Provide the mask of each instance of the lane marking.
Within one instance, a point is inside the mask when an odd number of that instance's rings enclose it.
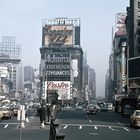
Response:
[[[62,128],[65,129],[69,126],[67,125],[66,125]]]
[[[89,133],[89,135],[99,135],[99,133]]]
[[[0,123],[1,124],[5,125],[8,124],[8,125],[13,124],[21,124],[19,123]]]
[[[79,129],[82,129],[82,125],[81,126],[80,124]]]
[[[93,123],[91,122],[93,121],[89,120],[90,123]]]
[[[116,122],[120,125],[122,125],[122,123],[116,120]]]
[[[114,129],[111,127],[108,128],[114,131],[118,131],[120,130]]]
[[[3,127],[6,128],[8,127],[8,124],[7,124]]]
[[[123,126],[118,125],[120,126],[111,125],[113,126],[107,125],[101,125],[87,124],[60,124],[62,125],[66,126],[64,125],[73,126],[82,126],[80,125],[84,126],[88,126],[95,127],[93,126],[100,127],[106,127],[109,128],[107,127],[120,128],[126,128]]]
[[[97,130],[98,129],[97,126],[93,126],[95,127],[93,128]]]
[[[130,131],[130,130],[126,128],[122,128],[125,129],[123,130]]]
[[[112,127],[109,127],[109,129],[114,130]]]

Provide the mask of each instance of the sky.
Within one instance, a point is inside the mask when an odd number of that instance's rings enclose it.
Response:
[[[115,14],[119,12],[126,12],[126,7],[129,6],[129,0],[0,0],[0,43],[2,36],[16,36],[16,44],[21,44],[22,48],[21,57],[23,66],[28,65],[38,68],[39,66],[41,56],[39,49],[42,44],[42,19],[61,17],[74,18],[80,18],[81,22],[81,47],[84,49],[82,50],[87,52],[87,60],[90,67],[95,69],[96,75],[96,96],[104,96],[105,90],[105,75],[107,71],[109,64],[109,54],[111,53],[111,49],[112,43],[111,45],[112,35],[112,29],[115,25]]]

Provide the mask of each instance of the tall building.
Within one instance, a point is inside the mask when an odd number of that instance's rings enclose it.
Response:
[[[2,36],[2,43],[0,43],[0,66],[4,66],[9,68],[10,70],[10,78],[12,83],[12,87],[11,91],[13,92],[12,95],[13,96],[14,96],[16,92],[24,90],[23,89],[23,79],[22,74],[23,76],[22,70],[21,57],[20,59],[21,51],[21,45],[17,44],[16,43],[16,38],[12,36]]]
[[[126,23],[127,35],[128,53],[128,80],[127,78],[128,84],[127,82],[128,95],[133,97],[136,98],[140,98],[140,71],[139,73],[140,65],[140,15],[140,0],[130,0],[130,7],[127,7],[127,16]]]
[[[35,72],[32,66],[24,66],[23,70],[24,68],[24,88],[27,88],[30,92],[32,89],[32,83],[34,82],[35,74],[34,76]]]
[[[94,69],[92,68],[90,68],[89,71],[89,82],[88,83],[90,92],[91,92],[90,98],[92,99],[90,100],[95,100],[96,98],[96,74]]]
[[[24,82],[28,81],[33,82],[34,80],[34,76],[35,78],[34,74],[34,70],[32,66],[24,66]]]
[[[41,89],[43,89],[42,94],[43,92],[42,98],[46,99],[46,95],[45,91],[52,91],[54,90],[58,92],[59,96],[59,100],[71,100],[73,95],[72,96],[73,88],[77,90],[76,94],[78,95],[77,97],[81,98],[82,77],[83,56],[83,52],[81,47],[80,44],[80,19],[76,18],[75,19],[67,18],[56,18],[54,19],[49,19],[43,20],[42,29],[42,47],[40,48],[41,58],[41,75],[42,77],[46,76],[46,83],[44,88]],[[76,69],[75,72],[72,72],[71,68],[73,68],[72,64],[76,65]],[[72,83],[71,78],[73,74],[74,78],[74,80]],[[74,63],[71,62],[73,61]]]

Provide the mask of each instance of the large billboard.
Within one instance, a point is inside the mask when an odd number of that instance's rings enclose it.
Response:
[[[57,91],[57,92],[59,96],[58,95],[58,100],[67,100],[71,99],[70,92],[70,81],[46,81],[45,84],[45,91],[50,90],[55,91],[53,90]]]
[[[45,58],[45,63],[46,71],[47,79],[51,81],[69,81],[70,79],[70,54],[65,52],[66,53],[59,52],[61,53],[55,52],[51,53],[46,53]]]
[[[119,35],[125,35],[126,33],[125,18],[126,20],[126,13],[117,13],[116,16],[116,34]]]
[[[73,26],[63,25],[47,25],[49,26],[45,25],[47,26],[43,27],[43,44],[44,46],[55,45],[73,45]]]

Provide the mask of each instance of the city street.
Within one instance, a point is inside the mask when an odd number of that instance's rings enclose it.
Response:
[[[12,117],[12,119],[8,120],[2,120],[2,122],[0,122],[0,140],[48,140],[49,138],[49,126],[46,126],[46,127],[42,129],[40,128],[39,119],[38,117],[31,117],[29,120],[29,122],[25,123],[25,128],[20,129],[19,126],[20,124],[18,120],[17,122],[17,117]]]
[[[69,110],[65,110],[59,113],[59,118],[57,121],[61,123],[61,128],[63,133],[65,133],[65,140],[89,140],[109,140],[113,138],[113,140],[125,140],[123,139],[132,140],[139,140],[140,133],[140,129],[134,129],[130,127],[129,120],[128,118],[124,118],[119,114],[117,114],[113,112],[100,112],[95,115],[86,115],[85,111],[77,111],[73,109],[67,109]]]
[[[60,125],[60,131],[65,134],[65,140],[79,140],[77,139],[83,140],[87,139],[88,140],[109,140],[113,138],[113,140],[123,140],[125,139],[130,140],[134,139],[135,140],[139,140],[140,133],[140,129],[135,129],[130,127],[129,120],[129,118],[125,118],[123,117],[119,114],[112,112],[99,112],[95,115],[86,115],[86,114],[85,110],[78,110],[78,111],[73,108],[68,108],[65,110],[60,111],[56,120]],[[0,131],[1,133],[0,140],[20,140],[20,133],[21,135],[21,140],[49,140],[49,125],[42,129],[40,128],[39,119],[38,117],[33,117],[29,118],[29,122],[25,123],[25,128],[20,129],[19,126],[19,121],[17,121],[17,117],[12,117],[12,119],[8,120],[2,120],[2,122],[0,122]]]

